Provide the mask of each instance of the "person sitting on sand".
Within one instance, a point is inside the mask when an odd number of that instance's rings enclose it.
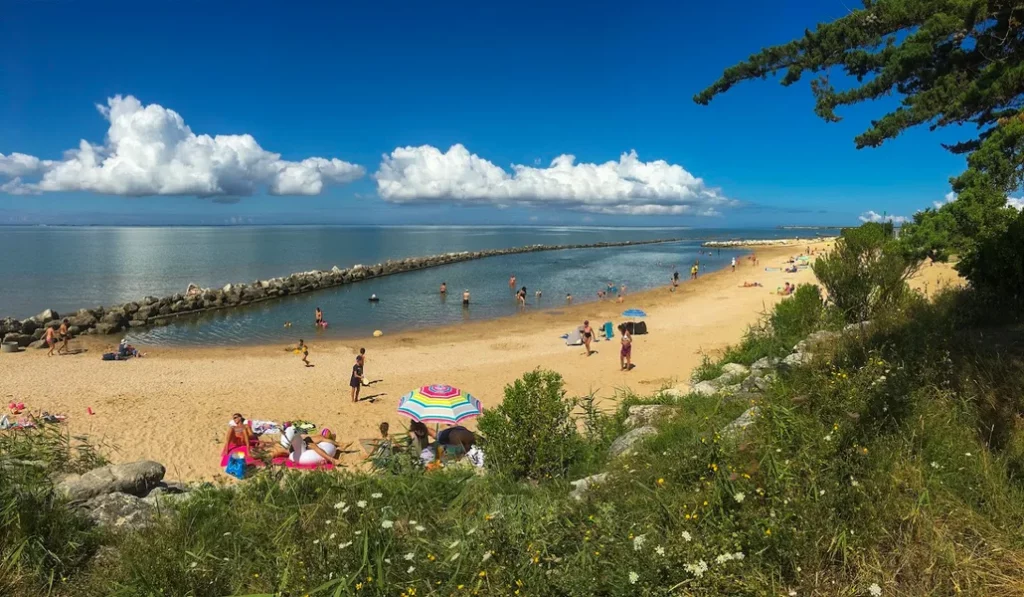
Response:
[[[432,440],[436,434],[431,430],[422,422],[414,421],[410,424],[409,431],[409,436],[413,449],[419,451],[420,459],[423,464],[429,464],[435,461],[437,455],[436,450],[431,447]]]
[[[226,454],[237,447],[248,447],[254,438],[249,422],[239,413],[232,414],[232,422],[229,427],[225,441],[225,445],[222,454]]]
[[[447,287],[446,282],[442,282],[440,286],[440,294],[444,296],[447,292]]]
[[[336,442],[336,436],[327,429],[323,429],[320,438],[315,441],[301,432],[294,426],[289,423],[285,423],[285,428],[281,435],[279,444],[271,449],[271,458],[284,457],[297,464],[312,465],[328,462],[332,462],[338,457],[338,448]],[[300,438],[303,445],[299,451],[295,451],[296,438]]]
[[[119,345],[117,353],[118,358],[123,359],[133,357],[138,357],[140,358],[145,355],[139,351],[132,345],[128,344],[127,339],[122,339]]]
[[[441,430],[437,437],[437,442],[443,448],[451,448],[451,451],[459,458],[469,452],[476,442],[475,434],[463,426],[455,425]]]
[[[757,282],[746,282],[746,281],[740,286],[745,288],[752,287],[761,287],[762,285],[761,283]]]

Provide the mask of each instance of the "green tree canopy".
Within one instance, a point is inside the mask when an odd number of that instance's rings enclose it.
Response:
[[[946,148],[967,158],[967,170],[950,181],[959,200],[918,215],[905,233],[916,254],[941,259],[949,249],[967,254],[1006,232],[1012,220],[1023,216],[1005,204],[1007,196],[1023,186],[1024,175],[1024,0],[864,0],[863,8],[804,33],[802,38],[760,51],[725,71],[720,79],[693,98],[703,106],[741,81],[782,74],[781,83],[787,86],[799,81],[806,73],[818,73],[810,85],[816,101],[815,112],[828,122],[838,121],[837,108],[893,95],[899,97],[899,106],[877,120],[854,140],[858,148],[876,147],[911,127],[926,125],[933,129],[954,125],[971,125],[974,135]],[[838,90],[829,77],[839,70],[851,84]]]

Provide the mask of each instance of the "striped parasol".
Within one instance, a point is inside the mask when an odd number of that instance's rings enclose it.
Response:
[[[422,387],[412,391],[401,398],[398,408],[399,414],[406,416],[416,421],[427,423],[434,423],[455,425],[465,420],[479,416],[482,412],[482,406],[479,400],[467,393],[448,385],[435,384]]]

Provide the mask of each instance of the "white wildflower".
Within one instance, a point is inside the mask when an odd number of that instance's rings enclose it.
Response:
[[[474,527],[466,533],[468,537],[469,536],[475,534],[476,530],[477,532],[477,527]]]
[[[222,534],[224,535],[222,536],[227,536],[231,535],[231,532],[226,532]]]
[[[367,504],[367,502],[365,500],[360,500],[355,504],[360,508],[365,508]]]
[[[338,510],[345,508],[346,504],[344,501],[340,501],[334,505],[334,508]]]
[[[659,545],[655,548],[655,552],[660,556],[664,556],[666,552],[665,551],[664,547],[663,547]]]
[[[332,540],[336,538],[336,533],[332,533],[329,537],[329,540]]]
[[[633,547],[635,551],[640,551],[642,548],[646,539],[644,535],[637,535],[633,540]]]
[[[414,527],[416,531],[421,532],[425,531],[427,529],[421,525],[417,525]]]
[[[410,566],[407,570],[407,574],[410,574],[414,572],[416,568],[414,566]]]
[[[461,542],[461,540],[457,540],[450,544],[449,543],[448,549],[453,549],[458,546]]]
[[[385,557],[384,562],[390,565],[392,563],[390,559],[391,558],[386,558]]]
[[[683,531],[681,536],[685,540],[683,541],[689,542],[693,539],[692,538],[691,534],[687,531]]]
[[[734,496],[733,495],[734,499],[737,503],[741,503],[743,502],[745,498],[745,494],[742,492],[737,492]]]
[[[630,584],[636,584],[636,583],[639,579],[639,575],[635,572],[631,571],[628,576]]]
[[[353,534],[357,535],[357,536],[362,534],[362,531],[355,531],[355,533]]]
[[[856,479],[851,476],[850,480],[851,484],[851,486],[856,487],[857,487],[861,484]]]
[[[868,592],[874,597],[878,597],[882,595],[882,590],[880,586],[876,583],[872,583],[868,588]]]
[[[450,558],[450,561],[453,561],[459,558],[461,554],[457,552]]]
[[[972,456],[971,452],[967,452],[966,451],[965,456],[969,457]]]
[[[795,597],[797,596],[797,592],[794,590],[790,590],[787,594],[791,597]]]
[[[347,506],[343,508],[341,512],[342,514],[346,513],[350,510],[350,506]]]
[[[701,578],[708,569],[707,563],[703,560],[693,564],[688,564],[683,567],[697,578]]]
[[[381,523],[381,527],[385,529],[390,529],[394,526],[394,522],[390,520],[383,520]]]
[[[381,493],[373,493],[372,495],[371,493],[371,498],[375,499],[379,499],[383,497],[383,494]]]
[[[415,556],[413,552],[410,552],[404,555],[404,559],[407,561],[411,561],[413,560]]]
[[[354,542],[350,541],[340,544],[339,543],[339,548],[342,549],[344,549],[354,544],[352,543]]]
[[[931,467],[935,469],[940,469],[941,467],[941,465],[935,461],[932,461],[930,464]]]
[[[734,553],[727,553],[717,556],[716,563],[720,565],[730,561],[736,560],[740,560],[744,559],[745,555],[741,552],[736,552]]]
[[[195,568],[199,565],[198,564],[197,562],[193,562],[190,564],[190,568]]]
[[[493,552],[489,551],[484,553],[482,557],[481,562],[485,562],[489,560],[492,556]]]
[[[326,525],[330,525],[334,522],[331,520],[326,520],[325,523]]]
[[[319,544],[320,540],[318,539],[317,539],[312,542],[314,545]]]
[[[832,437],[831,434],[827,434],[823,439],[827,442],[831,442],[832,441]]]
[[[416,520],[411,520],[410,519],[409,524],[414,525],[418,524]]]
[[[824,489],[823,489],[819,491],[819,495],[822,496],[826,493]]]

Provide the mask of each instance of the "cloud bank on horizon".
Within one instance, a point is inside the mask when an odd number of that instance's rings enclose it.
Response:
[[[895,215],[887,215],[879,214],[872,210],[864,212],[859,216],[859,220],[866,223],[871,222],[875,223],[890,222],[897,224],[903,224],[911,221],[911,218]]]
[[[430,145],[398,148],[383,157],[375,177],[380,197],[394,203],[452,203],[503,207],[509,205],[548,206],[602,214],[641,215],[720,215],[720,209],[736,206],[738,202],[726,197],[680,166],[662,161],[642,162],[635,151],[621,154],[619,160],[602,163],[576,163],[575,156],[566,154],[558,156],[546,167],[513,164],[510,172],[456,144],[444,152]]]
[[[60,191],[81,191],[122,196],[191,195],[202,197],[234,197],[249,196],[264,188],[272,195],[318,195],[328,183],[344,184],[365,176],[364,167],[334,158],[311,157],[300,161],[283,160],[280,155],[263,149],[251,135],[196,135],[178,113],[157,104],[144,105],[133,96],[117,95],[96,108],[109,123],[105,144],[100,145],[81,140],[78,148],[66,151],[62,160],[46,160],[20,153],[0,154],[0,175],[12,179],[0,186],[0,191],[16,195],[26,195]],[[23,177],[39,177],[38,182],[24,182]]]

